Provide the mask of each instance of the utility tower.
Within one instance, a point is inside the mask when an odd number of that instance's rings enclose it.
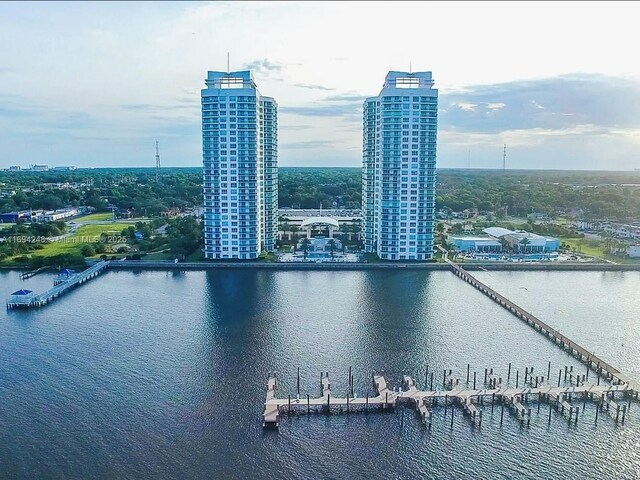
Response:
[[[506,152],[507,146],[508,145],[504,144],[503,149],[503,172],[506,171]]]
[[[156,152],[155,156],[156,168],[156,181],[160,180],[159,179],[159,176],[161,164],[159,152],[159,143],[156,139]]]

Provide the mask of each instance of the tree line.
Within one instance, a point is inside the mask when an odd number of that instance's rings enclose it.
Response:
[[[442,169],[437,171],[436,208],[454,211],[477,209],[482,212],[494,212],[499,219],[507,215],[524,216],[532,212],[541,213],[552,217],[571,213],[587,219],[605,219],[615,221],[631,221],[640,219],[640,172],[503,171]],[[49,209],[86,205],[102,211],[110,206],[129,211],[135,216],[155,216],[170,208],[184,208],[202,205],[202,170],[198,168],[168,168],[163,170],[157,181],[154,169],[84,169],[68,172],[0,172],[0,192],[6,192],[0,200],[0,212],[33,209]],[[360,168],[279,168],[279,206],[294,208],[333,208],[360,209],[362,198],[362,181]],[[54,183],[70,183],[75,188],[57,188]],[[15,190],[16,194],[8,195],[9,190]]]

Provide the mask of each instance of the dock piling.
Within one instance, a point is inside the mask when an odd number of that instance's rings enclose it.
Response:
[[[542,397],[542,392],[539,392],[538,399],[538,400],[537,414],[541,413],[540,412]]]

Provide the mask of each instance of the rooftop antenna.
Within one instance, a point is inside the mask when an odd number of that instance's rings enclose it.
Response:
[[[503,149],[503,172],[506,171],[506,152],[507,146],[508,145],[504,144]]]
[[[228,51],[227,53],[227,74],[231,73],[230,72],[230,55]]]
[[[409,68],[410,72],[408,73],[412,73],[412,63],[410,60],[410,70]]]
[[[156,152],[155,156],[156,166],[156,181],[160,180],[159,179],[160,167],[161,165],[159,151],[159,143],[156,139]]]

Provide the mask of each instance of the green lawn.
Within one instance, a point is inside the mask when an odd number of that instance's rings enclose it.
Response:
[[[114,223],[102,225],[87,225],[79,227],[76,233],[59,241],[45,244],[42,249],[35,251],[33,255],[48,257],[66,253],[73,254],[80,254],[81,250],[84,245],[92,244],[100,240],[100,236],[103,232],[108,236],[115,238],[109,239],[112,243],[120,237],[122,230],[128,227],[128,224]]]
[[[113,217],[111,212],[104,212],[102,213],[97,213],[86,215],[87,216],[78,217],[78,218],[74,220],[80,222],[87,221],[111,221]]]
[[[589,240],[577,238],[573,238],[561,237],[560,241],[569,245],[573,249],[575,248],[576,252],[591,256],[598,257],[604,257],[605,255],[603,248],[603,243],[596,240]]]
[[[79,227],[75,235],[81,237],[94,236],[99,237],[103,233],[110,235],[121,235],[122,230],[129,227],[129,224],[123,223],[110,223],[106,224],[86,225]],[[99,240],[98,237],[95,241]]]
[[[589,256],[601,258],[617,263],[628,264],[635,264],[640,263],[640,259],[631,258],[613,255],[605,251],[604,242],[595,240],[588,240],[576,238],[561,238],[561,243],[565,243],[576,249],[576,252],[584,254]],[[582,240],[581,246],[577,243]]]

